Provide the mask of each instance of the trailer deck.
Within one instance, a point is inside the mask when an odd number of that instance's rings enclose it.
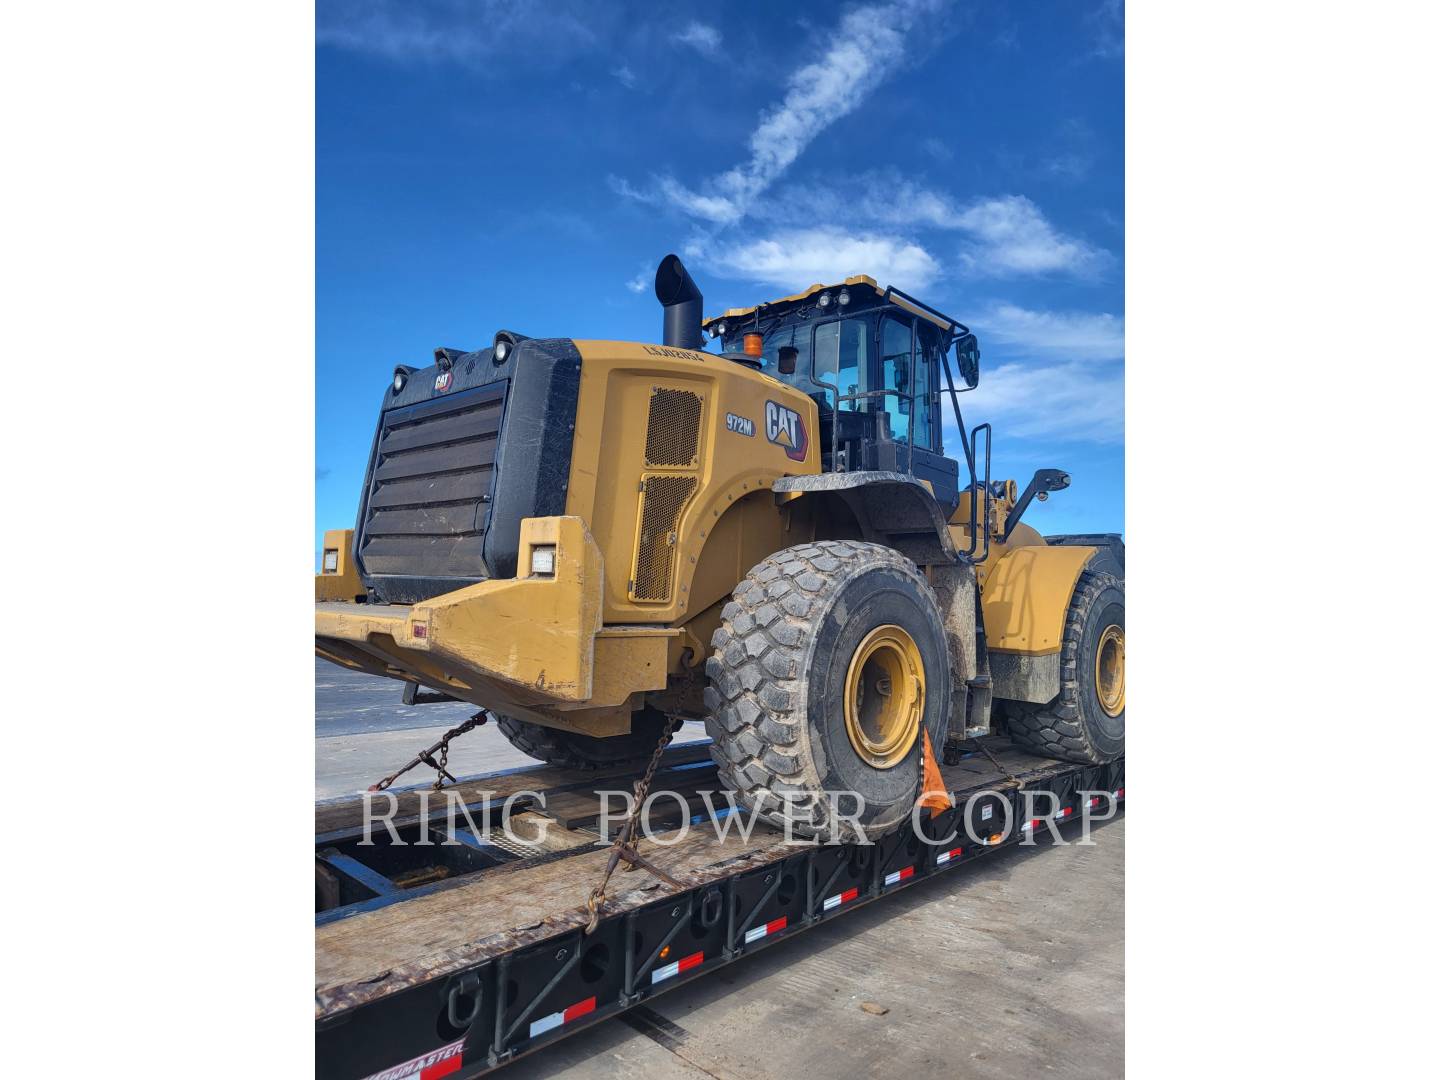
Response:
[[[363,796],[330,801],[316,807],[317,863],[316,998],[318,1076],[336,1078],[474,1076],[821,921],[828,921],[897,889],[1019,841],[1024,834],[1022,790],[1053,792],[1059,820],[1079,818],[1094,791],[1123,801],[1124,762],[1079,767],[1030,755],[997,738],[985,741],[1000,767],[978,752],[940,770],[958,808],[923,821],[927,837],[948,837],[973,796],[973,821],[996,823],[977,845],[961,831],[954,842],[930,846],[906,828],[874,845],[794,845],[777,830],[758,823],[747,840],[733,827],[722,840],[711,830],[705,798],[724,810],[705,743],[667,750],[651,791],[673,790],[680,797],[656,805],[671,812],[671,830],[640,850],[681,884],[678,889],[641,870],[615,873],[596,931],[587,936],[585,900],[604,870],[610,838],[601,834],[601,790],[629,790],[633,772],[582,772],[539,766],[468,779],[453,787],[475,823],[496,822],[508,799],[520,844],[470,829],[462,817],[454,845],[437,844],[447,824],[447,803],[424,787],[394,792],[393,825],[406,844],[392,845],[385,827],[376,827],[373,847],[359,844],[366,816]]]

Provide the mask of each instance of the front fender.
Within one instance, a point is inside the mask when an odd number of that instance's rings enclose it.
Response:
[[[1035,655],[1059,652],[1068,608],[1078,577],[1097,550],[1094,546],[1024,546],[1012,548],[1002,555],[985,576],[981,587],[982,610],[988,650]]]
[[[945,516],[928,487],[912,476],[890,471],[858,471],[785,477],[775,481],[772,487],[782,505],[788,506],[799,500],[838,501],[847,507],[859,523],[863,539],[896,549],[919,565],[950,564],[960,559],[948,529]]]

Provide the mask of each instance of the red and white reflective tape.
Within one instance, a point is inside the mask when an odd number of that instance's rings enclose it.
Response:
[[[1087,801],[1087,806],[1091,808],[1097,807],[1100,802],[1100,796],[1093,796]]]
[[[936,861],[937,865],[942,865],[963,854],[963,848],[955,848],[938,855]]]
[[[550,1014],[532,1022],[529,1027],[529,1037],[533,1038],[594,1011],[596,1007],[596,998],[592,996],[561,1011]]]
[[[365,1080],[437,1080],[458,1071],[462,1062],[461,1053],[464,1042],[463,1038],[433,1051],[369,1076]]]
[[[761,939],[772,933],[776,933],[784,929],[787,924],[787,917],[781,917],[765,924],[754,928],[746,932],[743,940],[748,943]]]
[[[1124,790],[1125,789],[1121,788],[1116,790],[1113,794],[1116,799],[1123,799],[1125,794]]]
[[[889,886],[912,877],[914,873],[914,867],[910,866],[886,875],[883,882],[884,886]]]
[[[1033,819],[1021,826],[1021,831],[1027,831],[1032,830],[1040,825],[1041,819]]]
[[[699,966],[704,960],[703,950],[689,955],[664,966],[653,970],[651,978],[652,985]]]
[[[1062,819],[1067,818],[1073,814],[1074,810],[1070,807],[1065,807],[1060,810],[1057,816]]]
[[[832,896],[824,900],[822,909],[827,911],[853,900],[858,896],[858,888],[852,888],[842,893]]]

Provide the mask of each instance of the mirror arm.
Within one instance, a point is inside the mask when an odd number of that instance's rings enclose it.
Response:
[[[1001,542],[1006,542],[1031,502],[1038,494],[1043,498],[1046,493],[1066,489],[1070,484],[1069,474],[1057,469],[1041,469],[1036,471],[1020,498],[1012,508],[1007,516]]]
[[[966,461],[970,476],[970,487],[972,491],[977,481],[974,455],[962,416],[948,356],[951,347],[958,336],[947,342],[940,353],[947,385],[957,425],[959,437],[965,452]]]

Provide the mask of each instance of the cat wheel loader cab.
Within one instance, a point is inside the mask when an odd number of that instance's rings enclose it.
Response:
[[[1002,725],[1014,739],[1055,757],[1101,763],[1124,751],[1124,547],[1116,536],[1042,537],[1020,519],[1031,502],[1069,485],[1064,472],[1042,469],[1025,488],[989,479],[990,426],[960,436],[959,455],[945,453],[941,411],[947,400],[962,434],[959,394],[979,382],[979,347],[966,326],[864,275],[702,321],[700,291],[673,254],[656,271],[656,293],[665,311],[661,344],[527,336],[502,330],[481,350],[437,349],[428,367],[397,366],[383,397],[355,528],[327,533],[317,582],[316,651],[333,662],[420,688],[487,709],[513,744],[535,757],[577,769],[640,763],[681,719],[704,720],[723,781],[765,816],[826,839],[866,839],[893,829],[912,810],[926,756]],[[707,332],[721,351],[700,351]]]

